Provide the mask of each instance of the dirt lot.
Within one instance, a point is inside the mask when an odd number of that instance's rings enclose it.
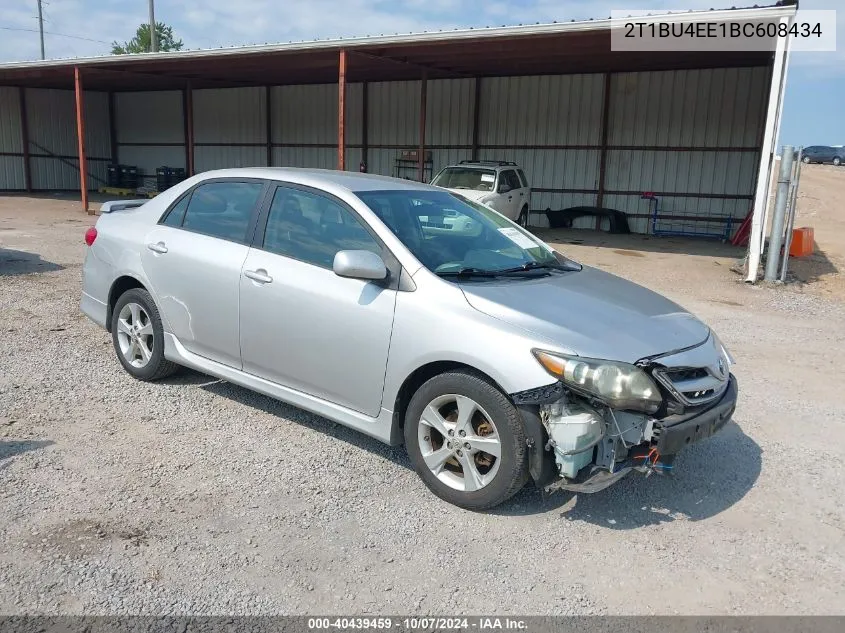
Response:
[[[559,494],[546,501],[529,488],[496,512],[475,515],[444,504],[428,493],[409,467],[406,456],[327,421],[237,387],[187,371],[161,384],[139,384],[120,370],[107,335],[78,313],[83,233],[90,221],[74,203],[55,198],[0,198],[0,613],[259,613],[762,614],[842,613],[845,603],[844,490],[845,418],[839,365],[845,351],[845,298],[840,271],[845,267],[845,169],[811,167],[805,171],[800,224],[814,225],[820,253],[795,268],[808,282],[781,288],[745,285],[729,269],[744,251],[709,243],[562,231],[544,233],[568,254],[667,294],[711,323],[736,356],[741,399],[735,419],[723,432],[679,456],[675,478],[633,476],[594,496]]]

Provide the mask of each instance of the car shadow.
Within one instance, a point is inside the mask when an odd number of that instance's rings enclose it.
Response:
[[[64,267],[55,263],[41,259],[40,254],[11,249],[0,248],[0,276],[24,275],[26,274],[50,272],[63,269]]]
[[[9,465],[9,459],[18,455],[31,451],[40,449],[55,444],[50,440],[0,440],[0,471]]]
[[[722,512],[741,500],[752,488],[760,475],[762,463],[762,448],[732,420],[719,434],[685,449],[675,460],[675,476],[646,476],[634,472],[600,493],[578,494],[563,491],[544,496],[530,481],[514,498],[487,512],[494,515],[511,516],[556,513],[564,520],[583,521],[616,530],[634,529],[681,519],[695,521],[709,518]],[[413,467],[403,446],[391,447],[360,432],[294,406],[228,382],[184,368],[172,376],[161,381],[166,384],[192,385],[241,404],[290,420],[411,470]]]
[[[281,417],[349,444],[408,469],[413,468],[403,446],[392,447],[355,430],[313,413],[229,382],[206,375],[184,367],[174,375],[159,382],[167,384],[193,385],[202,389],[238,403],[264,412],[270,415]]]
[[[819,247],[818,243],[814,241],[814,248],[813,253],[800,257],[791,256],[788,261],[788,281],[796,281],[806,284],[811,284],[819,281],[825,277],[838,274],[840,271],[824,250]]]
[[[760,475],[762,462],[762,449],[753,439],[744,433],[739,425],[732,421],[719,433],[682,451],[676,458],[674,476],[653,475],[649,478],[635,471],[604,491],[591,494],[579,494],[563,491],[544,497],[534,486],[527,486],[516,497],[490,512],[503,515],[523,515],[559,512],[562,519],[592,523],[598,526],[618,530],[634,529],[679,520],[697,521],[713,517],[739,502],[752,488]]]

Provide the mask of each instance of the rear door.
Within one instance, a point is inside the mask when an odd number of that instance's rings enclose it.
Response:
[[[249,251],[240,280],[240,342],[244,371],[297,390],[374,417],[380,410],[396,297],[395,285],[340,277],[332,269],[335,254],[341,250],[372,250],[384,258],[394,278],[398,278],[399,267],[390,263],[391,255],[353,210],[343,202],[322,191],[293,185],[278,185],[272,195],[272,202],[259,221],[254,247]]]
[[[524,197],[523,187],[514,169],[507,169],[500,172],[497,187],[497,191],[500,196],[500,207],[496,207],[498,211],[510,219],[517,220]]]
[[[525,174],[522,169],[518,169],[517,171],[522,188],[521,193],[521,200],[523,204],[528,206],[530,211],[530,194],[531,192],[529,183]]]
[[[240,271],[249,251],[248,240],[252,237],[261,200],[266,186],[265,181],[246,179],[217,179],[199,184],[174,203],[163,216],[158,226],[147,235],[141,256],[144,269],[153,287],[158,306],[165,318],[167,328],[188,351],[232,367],[241,368],[239,335],[238,310]]]

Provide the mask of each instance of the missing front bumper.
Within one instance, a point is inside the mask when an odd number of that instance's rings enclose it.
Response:
[[[738,385],[735,377],[731,374],[728,387],[718,402],[705,410],[684,417],[676,416],[655,422],[653,431],[654,435],[650,443],[641,444],[632,450],[628,459],[614,465],[613,472],[593,465],[584,468],[575,479],[563,477],[543,487],[546,493],[562,490],[583,493],[594,493],[606,489],[635,470],[649,475],[653,473],[664,474],[671,474],[675,455],[686,446],[710,437],[726,426],[735,411],[738,393]]]
[[[738,386],[735,376],[731,375],[728,386],[718,403],[702,412],[681,419],[671,418],[665,418],[656,423],[654,428],[657,449],[661,455],[674,455],[686,446],[710,437],[723,428],[730,420],[735,410],[738,396]]]

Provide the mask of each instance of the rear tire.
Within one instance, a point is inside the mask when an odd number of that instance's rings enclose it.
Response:
[[[450,371],[431,378],[419,388],[410,401],[406,414],[404,429],[406,449],[420,478],[433,493],[445,501],[469,510],[485,510],[501,504],[521,489],[528,479],[526,444],[524,426],[519,412],[503,393],[480,375],[469,371]]]
[[[145,289],[133,288],[122,294],[118,299],[112,312],[111,330],[114,349],[123,368],[134,378],[144,381],[154,381],[172,375],[180,366],[164,358],[164,334],[159,312],[151,296]]]

